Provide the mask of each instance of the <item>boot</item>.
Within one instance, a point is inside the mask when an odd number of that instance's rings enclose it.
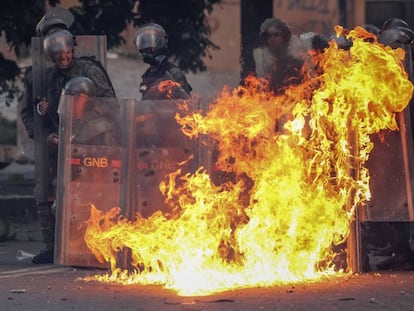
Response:
[[[53,248],[51,249],[46,249],[38,254],[32,258],[32,263],[37,264],[53,264],[54,260],[54,250]]]
[[[55,219],[51,211],[52,202],[48,202],[45,204],[38,204],[38,214],[44,241],[46,245],[45,251],[44,249],[32,259],[32,263],[39,264],[53,264],[54,260],[54,246],[55,224]]]
[[[393,254],[393,256],[382,261],[377,264],[377,269],[380,270],[393,270],[406,271],[410,271],[414,270],[414,262],[413,257],[411,253],[395,253],[397,254]]]

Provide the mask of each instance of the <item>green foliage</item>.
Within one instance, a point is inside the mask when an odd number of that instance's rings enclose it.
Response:
[[[11,101],[16,97],[19,96],[20,92],[18,87],[16,83],[18,76],[20,72],[20,69],[14,61],[5,59],[3,55],[0,52],[0,94],[5,94],[5,103],[8,107]]]
[[[180,68],[185,71],[205,71],[206,67],[202,58],[211,56],[208,50],[220,48],[208,39],[210,31],[205,21],[206,15],[212,12],[214,4],[221,2],[221,0],[119,0],[112,1],[106,0],[89,1],[85,0],[79,0],[81,5],[70,9],[76,21],[71,30],[76,34],[88,33],[98,35],[106,35],[109,48],[120,46],[124,41],[120,34],[131,21],[137,27],[148,22],[156,22],[163,26],[168,34],[169,50],[176,59]],[[138,11],[133,12],[136,6]]]
[[[74,34],[85,34],[106,35],[109,48],[120,46],[124,41],[121,35],[128,23],[138,26],[151,21],[161,24],[166,30],[169,40],[169,50],[183,70],[196,72],[207,70],[202,58],[211,56],[208,49],[218,49],[219,47],[209,40],[210,30],[205,22],[205,18],[213,9],[213,5],[222,2],[219,0],[80,0],[79,6],[69,9],[75,17],[75,22],[71,29]],[[2,0],[0,14],[0,35],[5,34],[6,41],[19,58],[21,47],[29,46],[37,24],[44,14],[45,0]],[[0,53],[0,94],[6,94],[6,103],[19,95],[16,82],[20,74],[20,70],[15,62],[7,59]],[[53,7],[61,2],[58,0],[48,0],[49,5]]]
[[[0,31],[4,31],[6,40],[9,45],[16,53],[19,57],[20,46],[30,44],[31,38],[35,33],[35,27],[37,23],[44,14],[44,1],[40,0],[2,0],[2,6],[0,12]]]
[[[43,14],[44,1],[40,0],[2,0],[2,6],[0,12],[0,35],[4,35],[6,41],[12,50],[19,56],[21,47],[30,45],[31,38],[35,32],[35,26]],[[8,106],[13,99],[20,95],[16,82],[19,77],[20,70],[15,61],[7,59],[0,52],[0,94],[5,94],[5,104]],[[56,1],[51,2],[56,4]]]
[[[133,9],[137,1],[133,0],[98,0],[96,1],[80,0],[81,6],[77,6],[69,9],[75,17],[75,22],[71,29],[74,34],[82,34],[105,35],[107,36],[107,40],[108,48],[117,47],[124,43],[125,40],[121,37],[122,31],[126,29],[127,24],[132,21],[134,16]]]
[[[207,70],[202,58],[206,56],[210,57],[209,48],[214,49],[220,48],[208,39],[210,32],[205,20],[207,14],[211,13],[213,9],[213,5],[222,1],[218,0],[182,0],[178,1],[170,0],[140,0],[138,8],[138,14],[133,23],[138,26],[148,22],[154,22],[158,23],[165,28],[168,36],[168,47],[177,60],[180,68],[185,71],[202,71]]]

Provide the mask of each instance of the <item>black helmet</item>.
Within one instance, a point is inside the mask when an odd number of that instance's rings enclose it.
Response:
[[[409,28],[409,26],[407,22],[401,19],[397,18],[390,18],[383,23],[382,28],[383,31],[399,27],[404,27]]]
[[[414,39],[414,31],[411,29],[407,27],[404,27],[400,26],[402,27],[397,27],[396,29],[403,32],[407,37],[407,39],[404,43],[408,44],[412,42]]]
[[[41,19],[36,26],[36,34],[43,37],[47,35],[51,29],[68,29],[73,23],[75,18],[73,14],[68,10],[61,7],[54,7],[49,9]]]
[[[404,27],[397,27],[395,28],[391,28],[381,32],[380,36],[378,38],[378,42],[382,43],[382,44],[391,46],[392,48],[396,48],[402,45],[403,44],[407,44],[411,43],[414,38],[414,33],[411,29]]]
[[[332,34],[329,39],[335,41],[338,47],[339,48],[345,50],[350,50],[350,49],[353,45],[353,41],[350,39],[345,36],[347,35],[342,34],[338,36],[336,34]]]
[[[62,91],[63,96],[64,95],[84,95],[90,97],[95,97],[96,95],[96,87],[94,83],[91,79],[88,78],[83,76],[78,76],[80,77],[75,77],[70,79],[66,84]]]
[[[68,28],[64,21],[58,18],[49,18],[51,19],[47,19],[40,25],[38,25],[38,27],[37,32],[42,35],[45,36],[52,30],[54,31],[59,29],[63,29],[67,30]]]
[[[58,53],[73,50],[74,46],[74,38],[72,34],[67,30],[63,29],[60,29],[49,33],[45,38],[43,44],[44,49],[47,55],[53,60],[54,56]]]
[[[135,41],[136,47],[137,45],[138,50],[142,50],[148,48],[157,48],[161,49],[166,47],[167,43],[166,33],[163,27],[155,23],[149,23],[151,24],[146,24],[139,28],[136,34]]]
[[[363,24],[362,27],[363,28],[367,31],[377,36],[379,35],[380,31],[380,29],[376,26],[372,24]]]

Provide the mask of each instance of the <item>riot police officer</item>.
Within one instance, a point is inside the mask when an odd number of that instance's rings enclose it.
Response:
[[[52,173],[51,180],[55,180],[52,184],[50,199],[53,203],[56,189],[54,189],[56,182],[58,139],[57,133],[59,126],[58,106],[61,93],[64,87],[72,78],[81,76],[89,78],[95,84],[97,97],[115,97],[116,95],[109,77],[101,63],[90,57],[75,57],[75,37],[67,30],[58,27],[48,31],[43,42],[43,47],[46,54],[53,62],[55,66],[48,74],[47,81],[47,88],[46,97],[41,99],[37,102],[35,112],[43,117],[42,127],[44,126],[48,134],[47,138],[48,144],[50,166]],[[32,263],[52,263],[54,256],[54,234],[55,228],[53,208],[49,207],[45,207],[39,213],[39,219],[46,245],[46,249],[34,257]],[[116,109],[119,107],[106,107],[107,110]]]
[[[23,80],[24,84],[24,90],[22,102],[20,109],[20,112],[22,120],[28,135],[30,139],[34,139],[34,121],[33,106],[34,102],[33,95],[33,85],[32,66],[28,66],[25,71]],[[44,36],[57,30],[68,30],[68,26],[62,19],[56,18],[52,18],[48,19],[42,19],[39,23],[36,28],[36,33],[40,36]]]
[[[190,93],[192,89],[183,72],[174,64],[168,60],[167,51],[167,39],[165,30],[159,25],[155,23],[150,23],[140,27],[136,34],[135,43],[143,58],[144,62],[151,65],[142,76],[142,80],[139,89],[142,94],[142,99],[185,99],[190,98]]]
[[[89,77],[96,85],[96,97],[116,97],[115,92],[109,77],[100,62],[90,57],[83,57],[79,58],[75,57],[75,43],[74,36],[67,30],[58,30],[47,35],[44,41],[44,48],[48,56],[55,63],[55,69],[50,73],[47,85],[48,85],[47,98],[44,98],[38,105],[38,110],[40,114],[44,114],[48,112],[53,120],[57,123],[57,107],[61,91],[64,86],[71,78],[79,76]]]

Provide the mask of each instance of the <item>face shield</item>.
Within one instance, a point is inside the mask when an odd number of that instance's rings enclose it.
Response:
[[[135,39],[135,43],[139,51],[144,50],[150,48],[156,48],[160,49],[165,47],[167,42],[166,41],[166,34],[164,29],[160,25],[156,24],[150,24],[146,25],[138,29]]]
[[[74,50],[74,40],[73,36],[69,31],[65,30],[59,30],[54,32],[53,32],[46,36],[43,43],[44,50],[47,56],[54,61],[62,54]]]
[[[393,28],[382,31],[378,39],[379,42],[385,45],[391,46],[394,49],[400,47],[404,44],[409,44],[413,41],[414,35],[413,31],[407,28],[397,27],[398,28]]]

